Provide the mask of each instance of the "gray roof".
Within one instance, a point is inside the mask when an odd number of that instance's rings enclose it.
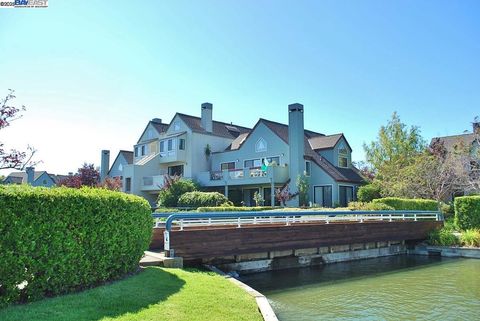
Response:
[[[246,127],[240,126],[230,123],[226,123],[217,121],[213,121],[213,129],[211,133],[206,131],[201,125],[201,119],[202,118],[184,114],[178,113],[177,114],[193,132],[208,134],[234,139],[238,137],[242,134],[250,132],[251,129]]]
[[[133,161],[134,155],[133,151],[120,150],[117,155],[110,168],[108,172],[109,175],[111,170],[112,170],[113,166],[117,160],[120,155],[124,155],[123,156],[127,162],[127,164],[133,164]]]
[[[27,183],[27,173],[25,172],[12,172],[3,180],[5,181],[8,179],[11,183],[18,184]],[[34,174],[34,181],[35,181],[41,176],[45,173],[56,183],[65,178],[69,176],[65,175],[57,175],[48,173],[45,171],[35,171]]]
[[[309,141],[314,137],[326,137],[321,134],[310,131],[305,131],[304,141],[305,151],[304,158],[314,162],[328,174],[337,181],[343,182],[362,183],[364,180],[357,169],[352,166],[352,168],[343,168],[337,167],[332,164],[326,159],[313,150]],[[274,122],[263,119],[259,120],[262,122],[288,144],[288,127],[287,125]]]
[[[336,134],[325,136],[319,136],[313,137],[309,139],[309,142],[312,148],[312,149],[317,150],[329,149],[334,148],[338,141],[343,137],[343,133],[338,133],[340,134]]]
[[[451,136],[437,137],[432,138],[430,146],[437,142],[443,143],[445,149],[449,152],[453,152],[459,149],[464,148],[470,148],[475,141],[478,140],[478,136],[472,133],[466,133],[468,134],[455,135]]]

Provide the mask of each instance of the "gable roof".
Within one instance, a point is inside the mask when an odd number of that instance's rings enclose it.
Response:
[[[148,122],[144,130],[140,136],[137,142],[137,144],[140,143],[141,138],[142,138],[150,124],[154,127],[156,131],[160,134],[166,131],[169,126],[169,124],[163,123],[160,122],[155,120],[152,120]]]
[[[313,139],[320,139],[328,136],[316,132],[305,130],[304,133],[304,143],[305,153],[304,158],[312,161],[321,168],[334,179],[341,182],[362,183],[364,180],[355,167],[349,168],[340,168],[333,165],[326,159],[318,154],[312,147],[310,141]],[[288,144],[288,125],[275,122],[264,119],[260,119],[252,130],[251,133],[259,123],[263,123],[287,144]],[[341,133],[337,140],[344,136]],[[237,149],[241,147],[241,145],[246,139],[246,137]],[[335,139],[329,139],[333,141]],[[229,147],[233,147],[233,144]]]
[[[109,170],[107,175],[110,174],[111,169],[112,171],[113,166],[120,156],[121,154],[127,162],[127,164],[133,164],[133,158],[134,154],[133,151],[120,150],[117,155]]]
[[[251,131],[251,129],[246,127],[240,126],[230,123],[226,123],[217,121],[213,121],[212,132],[207,132],[201,125],[201,118],[193,116],[180,113],[176,113],[193,132],[212,135],[234,139],[239,137],[242,134],[247,133]]]
[[[6,176],[4,180],[5,182],[8,178],[12,183],[17,184],[27,183],[28,177],[26,172],[12,172],[7,177]],[[35,181],[45,173],[56,183],[58,182],[57,179],[59,180],[64,178],[67,176],[63,175],[58,175],[50,174],[45,171],[35,171],[34,174],[34,181]]]
[[[454,152],[458,148],[465,147],[469,147],[478,139],[477,135],[473,133],[468,134],[454,135],[451,136],[437,137],[432,138],[430,146],[437,142],[443,143],[445,149],[449,152]]]
[[[325,136],[321,136],[313,137],[309,139],[309,142],[313,150],[317,151],[321,150],[330,149],[334,148],[338,142],[342,137],[344,138],[346,142],[348,147],[352,150],[348,142],[344,136],[342,132],[337,134],[329,135]]]

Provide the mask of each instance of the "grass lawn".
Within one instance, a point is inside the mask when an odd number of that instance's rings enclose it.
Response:
[[[70,320],[74,321],[87,320],[120,320],[124,321],[143,320],[173,320],[177,321],[186,320],[244,320],[248,321],[263,320],[258,310],[254,298],[224,278],[213,273],[190,269],[185,270],[154,267],[149,267],[139,274],[111,284],[99,287],[76,294],[67,295],[35,302],[25,305],[17,305],[0,310],[0,320],[5,321],[22,320],[57,320],[61,321]]]

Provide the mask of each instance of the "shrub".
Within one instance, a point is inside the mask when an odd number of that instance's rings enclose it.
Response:
[[[228,202],[228,198],[224,195],[220,193],[216,192],[205,192],[196,191],[192,192],[188,192],[180,196],[178,202],[178,206],[183,207],[212,207],[219,206]]]
[[[430,232],[429,235],[428,242],[433,245],[448,246],[458,245],[459,243],[458,237],[457,237],[451,229],[441,228],[443,229],[436,229]]]
[[[472,247],[480,247],[480,230],[476,229],[470,229],[463,232],[462,233],[460,237],[462,244]]]
[[[353,210],[375,211],[395,210],[394,209],[394,208],[390,206],[383,203],[376,203],[368,202],[370,203],[362,202],[350,202],[348,205],[348,209]]]
[[[440,208],[440,210],[443,215],[445,219],[448,219],[454,216],[454,207],[453,203],[449,204],[443,203],[441,203]]]
[[[195,183],[191,180],[185,179],[180,179],[172,182],[168,187],[161,190],[158,197],[158,207],[177,207],[179,198],[184,194],[190,192],[196,191],[197,187]]]
[[[455,198],[454,202],[455,212],[455,222],[458,227],[463,230],[471,229],[476,228],[480,228],[480,196],[464,196]]]
[[[358,189],[357,196],[358,201],[363,202],[370,202],[374,199],[376,199],[381,198],[380,189],[380,187],[376,185],[370,184],[362,186]]]
[[[24,302],[90,287],[105,281],[119,278],[137,270],[139,261],[150,242],[152,230],[152,220],[149,203],[144,198],[104,189],[87,188],[75,189],[63,187],[53,188],[32,187],[27,185],[0,186],[0,306],[16,302]]]
[[[221,206],[223,207],[200,207],[196,210],[199,212],[230,212],[257,211],[263,211],[270,210],[274,209],[274,208],[270,206],[266,206],[260,207],[261,206],[255,207],[241,207],[229,206],[225,207]]]
[[[396,210],[413,210],[434,211],[438,211],[438,205],[437,201],[433,200],[421,199],[406,199],[391,197],[386,197],[388,198],[374,199],[371,203],[382,203],[392,207]]]

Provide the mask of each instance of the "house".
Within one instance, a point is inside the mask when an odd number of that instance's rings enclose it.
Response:
[[[102,161],[100,169],[100,177],[103,181],[105,177],[118,178],[123,181],[123,170],[125,166],[133,164],[133,151],[120,150],[117,155],[111,167],[109,165],[110,151],[106,150],[102,150],[102,155],[101,159]]]
[[[446,153],[462,153],[466,152],[470,153],[470,166],[471,166],[469,175],[477,175],[480,167],[480,122],[474,120],[471,133],[466,133],[458,135],[435,137],[430,141],[430,147],[434,147],[435,145],[440,144]],[[473,191],[464,190],[456,193],[451,197],[465,195],[474,192],[479,192],[474,189]]]
[[[32,167],[27,167],[25,172],[13,172],[8,175],[2,182],[2,184],[29,184],[33,186],[39,186],[50,187],[55,186],[63,179],[68,176],[62,175],[57,175],[48,173],[45,171],[37,171]]]
[[[236,204],[254,205],[253,196],[255,192],[261,193],[267,206],[275,202],[273,191],[288,184],[291,193],[296,193],[296,180],[299,175],[306,175],[310,186],[309,197],[311,202],[325,207],[346,206],[350,200],[354,200],[358,186],[364,182],[356,168],[352,164],[352,150],[344,134],[325,135],[321,133],[304,129],[304,107],[300,104],[288,105],[288,124],[283,124],[260,118],[253,128],[249,128],[229,123],[214,121],[212,117],[213,105],[205,102],[201,107],[201,117],[177,113],[169,123],[163,123],[159,118],[150,121],[134,146],[132,163],[121,166],[123,171],[117,171],[114,175],[122,177],[124,191],[142,196],[154,204],[160,190],[163,185],[165,175],[178,175],[195,180],[205,189],[223,193]],[[109,154],[102,150],[102,164],[109,164],[106,159]],[[298,197],[288,205],[298,206]]]

